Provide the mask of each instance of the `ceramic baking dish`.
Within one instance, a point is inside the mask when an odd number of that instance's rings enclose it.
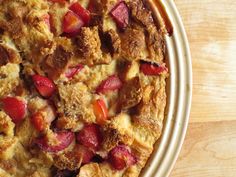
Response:
[[[162,0],[161,2],[170,21],[173,27],[173,33],[171,37],[166,37],[167,50],[167,54],[166,61],[169,66],[170,76],[168,80],[167,89],[168,100],[167,101],[166,116],[164,124],[164,128],[162,136],[159,141],[155,145],[155,149],[153,153],[146,166],[142,172],[141,177],[166,177],[169,175],[172,168],[176,160],[182,146],[186,132],[189,118],[191,104],[192,86],[192,69],[190,52],[188,43],[184,27],[179,14],[173,0]],[[159,4],[157,2],[158,0],[147,0],[146,2],[154,12],[154,16],[158,17],[159,14],[157,10]]]

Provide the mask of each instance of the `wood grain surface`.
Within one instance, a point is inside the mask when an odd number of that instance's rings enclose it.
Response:
[[[182,150],[175,166],[170,176],[175,177],[236,177],[236,0],[175,0],[176,5],[181,15],[189,40],[191,51],[193,67],[193,97],[189,128],[187,134]]]

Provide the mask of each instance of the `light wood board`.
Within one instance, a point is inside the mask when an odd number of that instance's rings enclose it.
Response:
[[[186,139],[178,160],[170,176],[175,177],[234,177],[236,176],[236,0],[175,0],[176,5],[181,15],[187,34],[190,45],[193,65],[193,97],[189,128]]]

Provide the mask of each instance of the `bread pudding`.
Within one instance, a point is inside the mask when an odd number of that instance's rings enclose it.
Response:
[[[142,0],[23,0],[0,0],[0,177],[48,177],[52,176],[59,177],[137,177],[145,165],[153,150],[153,145],[159,138],[162,131],[166,98],[165,86],[168,75],[168,70],[165,64],[165,43],[164,36],[166,32],[158,25],[158,21],[154,19],[151,11]]]

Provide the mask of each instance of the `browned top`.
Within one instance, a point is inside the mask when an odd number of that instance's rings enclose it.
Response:
[[[153,145],[160,136],[163,127],[164,111],[166,103],[165,81],[168,75],[166,72],[151,74],[140,69],[144,62],[151,71],[155,68],[164,66],[165,50],[164,31],[155,25],[151,12],[145,5],[142,0],[124,1],[129,13],[129,22],[127,27],[120,29],[109,13],[118,3],[114,0],[93,0],[94,8],[90,9],[90,23],[83,26],[75,36],[66,34],[64,27],[65,14],[69,11],[70,4],[68,0],[61,3],[51,1],[39,0],[26,1],[20,0],[8,0],[0,2],[0,100],[9,96],[22,101],[27,105],[26,113],[23,120],[19,123],[13,123],[13,120],[0,103],[0,176],[44,176],[63,175],[67,173],[81,177],[108,177],[112,176],[137,177],[145,165],[153,150]],[[59,132],[69,132],[76,136],[82,131],[86,125],[96,125],[100,127],[102,139],[99,149],[88,148],[75,137],[68,146],[58,152],[51,152],[35,142],[44,136],[48,147],[60,146],[60,140],[55,134]],[[136,163],[126,167],[122,170],[117,170],[109,163],[108,158],[110,151],[118,145],[125,145],[133,156],[137,159]],[[99,123],[94,104],[98,100],[103,100],[107,110],[107,117],[103,123]],[[103,88],[105,92],[98,92],[98,88],[111,76],[115,77],[120,81],[118,88]],[[33,118],[37,115],[42,119],[44,128],[40,131],[35,127]],[[88,162],[82,162],[85,149],[91,151],[95,157]],[[56,85],[52,96],[47,97],[40,92],[50,92],[44,86],[52,88],[50,82]],[[42,83],[35,83],[33,75],[39,75],[48,79]],[[88,7],[88,1],[79,1],[84,8]],[[112,87],[114,83],[110,82],[105,87]]]

